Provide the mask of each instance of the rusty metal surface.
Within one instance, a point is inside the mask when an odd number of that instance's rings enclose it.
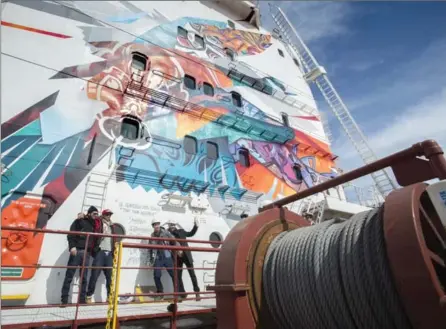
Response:
[[[415,144],[411,147],[349,172],[323,183],[303,191],[279,200],[260,208],[261,211],[277,207],[281,207],[285,205],[337,186],[382,169],[387,167],[391,167],[399,185],[406,186],[422,181],[434,178],[446,179],[446,161],[443,155],[443,151],[436,141],[431,140]],[[421,156],[424,156],[428,160],[416,159]]]
[[[265,307],[262,303],[262,289],[261,285],[263,262],[268,246],[276,235],[282,232],[309,225],[303,218],[287,210],[278,208],[269,210],[248,218],[238,223],[230,232],[226,238],[218,258],[215,286],[217,306],[218,329],[232,329],[239,328],[248,329],[259,328],[257,323],[260,319],[264,327],[267,321],[264,317],[266,312]]]
[[[441,304],[441,300],[445,298],[446,274],[446,269],[444,261],[441,265],[441,258],[446,242],[446,233],[432,207],[423,193],[427,185],[423,183],[418,183],[393,192],[387,197],[384,210],[384,231],[386,242],[388,259],[398,293],[414,328],[419,329],[439,329],[446,328],[446,310]]]

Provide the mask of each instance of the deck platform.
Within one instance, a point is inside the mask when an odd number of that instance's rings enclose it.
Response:
[[[64,308],[57,306],[53,307],[39,308],[2,309],[1,314],[1,319],[2,327],[11,328],[22,328],[28,326],[47,324],[69,324],[75,319],[76,307],[71,305]],[[123,321],[166,316],[170,315],[167,309],[169,302],[160,302],[157,303],[120,304],[118,310],[118,318]],[[80,306],[77,318],[80,324],[105,322],[107,310],[107,305],[94,305],[88,305]],[[212,299],[204,299],[200,301],[191,300],[191,301],[186,300],[178,304],[178,314],[192,314],[212,311],[216,306],[216,302],[213,297]]]

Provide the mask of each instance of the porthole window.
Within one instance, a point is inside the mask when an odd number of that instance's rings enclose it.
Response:
[[[187,89],[190,89],[195,90],[196,88],[196,81],[194,77],[187,75],[185,75],[184,78],[184,84]]]
[[[142,54],[138,53],[133,53],[132,56],[132,64],[131,62],[132,69],[141,71],[145,71],[147,66],[147,60],[148,60],[146,56]]]
[[[273,93],[273,87],[269,86],[270,85],[265,85],[264,89],[263,87],[263,92],[269,95],[272,95]]]
[[[114,223],[113,225],[112,223],[113,234],[120,235],[126,235],[126,232],[124,226],[118,223]],[[119,242],[123,239],[121,238],[117,238],[117,242]]]
[[[283,125],[287,127],[289,127],[289,121],[288,114],[285,113],[281,113]]]
[[[125,138],[131,140],[135,140],[139,138],[140,123],[139,121],[133,118],[129,117],[124,117],[121,122],[121,127],[120,134]]]
[[[222,235],[220,233],[216,232],[212,232],[209,237],[209,240],[212,242],[210,243],[213,248],[219,248],[221,247],[221,243],[213,243],[216,242],[222,242]]]
[[[195,39],[196,43],[201,47],[199,48],[204,48],[204,41],[203,37],[199,36],[200,35],[195,35]]]
[[[297,180],[302,181],[303,179],[301,168],[300,166],[296,164],[296,165],[293,166],[293,170],[296,178]]]
[[[239,93],[235,92],[231,92],[232,96],[232,101],[234,106],[238,107],[242,107],[242,102],[241,95]]]
[[[226,48],[224,49],[225,53],[230,60],[233,61],[235,60],[236,56],[235,57],[235,53],[232,49]]]
[[[293,58],[293,60],[296,66],[300,67],[299,62],[296,58]]]
[[[214,160],[218,159],[218,145],[215,143],[211,142],[207,142],[206,145],[206,150],[207,158],[210,159]]]
[[[281,57],[284,57],[284,54],[282,50],[280,49],[278,49],[278,52]]]
[[[214,97],[214,89],[212,85],[208,83],[204,82],[203,85],[203,90],[204,94],[212,97],[213,95]]]
[[[235,23],[233,21],[229,20],[227,22],[229,27],[232,29],[235,29]]]
[[[190,136],[185,136],[183,142],[184,151],[188,154],[197,154],[197,141],[194,137]]]
[[[188,31],[185,29],[179,26],[178,25],[177,31],[177,35],[181,37],[186,38],[188,37]]]
[[[249,167],[250,165],[249,155],[249,151],[246,149],[243,148],[239,149],[239,161],[241,165],[245,167]]]

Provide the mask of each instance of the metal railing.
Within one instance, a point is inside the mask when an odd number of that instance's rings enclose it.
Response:
[[[177,329],[176,320],[178,316],[189,314],[211,312],[215,311],[214,307],[210,308],[201,308],[196,310],[178,311],[178,303],[197,298],[183,298],[180,302],[177,296],[194,294],[202,300],[215,298],[215,294],[211,291],[189,292],[178,292],[178,270],[187,269],[215,271],[215,267],[203,267],[181,268],[177,266],[177,253],[181,251],[208,252],[219,252],[220,248],[198,247],[192,247],[150,244],[153,241],[184,242],[200,244],[220,245],[224,242],[203,240],[162,238],[147,236],[137,236],[67,231],[61,230],[36,229],[14,226],[1,225],[2,240],[14,240],[25,245],[30,237],[25,233],[32,233],[34,238],[39,234],[49,234],[86,236],[85,241],[85,250],[89,251],[83,254],[82,266],[29,264],[9,265],[1,264],[1,269],[20,267],[24,269],[30,268],[41,269],[75,269],[80,271],[78,293],[76,303],[67,304],[63,307],[75,307],[74,318],[62,320],[55,316],[53,321],[38,321],[9,324],[4,321],[3,317],[8,310],[33,309],[40,308],[44,309],[61,307],[61,304],[38,304],[18,306],[2,306],[2,327],[8,329],[39,327],[46,325],[68,325],[73,329],[77,329],[79,325],[102,322],[106,323],[108,318],[101,318],[79,319],[79,307],[106,305],[113,301],[114,308],[112,320],[115,325],[109,328],[116,328],[120,317],[117,311],[119,305],[161,303],[157,301],[130,301],[120,302],[119,297],[154,297],[163,295],[174,296],[173,300],[169,300],[170,304],[165,313],[157,312],[156,317],[170,317],[170,329]],[[162,268],[151,266],[122,266],[120,261],[114,263],[114,267],[89,266],[90,249],[92,238],[107,237],[121,241],[116,243],[119,251],[114,255],[119,255],[119,259],[122,259],[122,249],[127,248],[162,250],[171,250],[173,255],[173,268]],[[119,294],[119,278],[121,270],[154,270],[156,269],[173,270],[174,276],[173,283],[174,291],[161,293]],[[83,280],[86,270],[95,270],[101,270],[108,269],[117,271],[117,279],[112,284],[111,290],[114,294],[108,298],[108,302],[81,303],[81,296]],[[151,313],[143,314],[139,313],[131,319],[140,319],[153,317]],[[138,243],[122,242],[126,240],[141,240],[144,242]],[[7,281],[3,278],[2,285]],[[122,321],[128,318],[122,317]],[[210,295],[202,297],[200,295]]]

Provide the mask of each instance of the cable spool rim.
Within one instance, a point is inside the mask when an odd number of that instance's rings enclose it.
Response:
[[[428,206],[426,202],[426,183],[418,183],[393,192],[386,199],[384,211],[384,232],[390,266],[398,292],[407,314],[413,326],[418,329],[446,328],[446,308],[441,306],[441,301],[445,299],[446,277],[442,278],[436,269],[438,259],[432,256],[439,251],[428,249],[439,244],[432,240],[437,239],[446,243],[446,232],[437,215]],[[446,273],[446,266],[443,271]]]
[[[251,247],[247,262],[248,284],[251,288],[248,292],[248,298],[250,303],[253,316],[257,323],[259,319],[259,312],[262,306],[263,292],[263,271],[264,261],[269,247],[273,241],[280,233],[308,226],[310,225],[303,219],[299,223],[287,221],[280,219],[278,219],[265,226],[261,233],[259,233],[256,240]]]

